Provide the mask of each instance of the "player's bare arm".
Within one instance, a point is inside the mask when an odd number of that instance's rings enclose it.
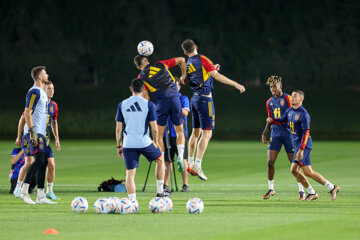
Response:
[[[157,121],[151,121],[150,123],[152,134],[153,141],[158,145],[159,145],[157,141],[158,137],[158,128]]]
[[[55,144],[57,148],[57,151],[59,151],[61,147],[60,145],[59,134],[58,128],[58,124],[57,120],[53,120],[52,123],[52,131],[55,138]]]
[[[12,156],[10,159],[10,161],[11,165],[13,165],[17,163],[15,162],[19,162],[18,161],[24,153],[23,148],[16,156]]]
[[[215,71],[211,71],[210,74],[213,78],[222,83],[227,85],[232,86],[239,90],[241,94],[242,93],[245,92],[245,87],[242,85],[232,80],[231,80],[225,76],[219,73],[218,70],[213,70]],[[218,67],[220,67],[219,65]]]
[[[15,143],[16,145],[21,146],[22,142],[22,135],[25,123],[25,119],[23,115],[22,114],[19,120],[18,127],[17,137]]]
[[[30,108],[25,108],[24,115],[24,116],[26,123],[29,128],[30,136],[30,144],[33,144],[31,145],[35,146],[37,145],[36,132],[35,128],[33,124],[32,118],[32,114],[33,110]]]
[[[176,57],[175,59],[176,65],[179,65],[180,66],[182,75],[181,75],[180,79],[183,84],[184,84],[187,82],[185,81],[186,77],[186,62],[184,57]]]
[[[116,122],[116,139],[117,149],[117,153],[120,158],[124,159],[123,155],[122,142],[122,137],[123,123],[121,122]]]
[[[185,117],[187,117],[189,113],[189,111],[187,109],[183,108],[182,109],[182,115]]]
[[[269,142],[267,140],[267,136],[270,130],[270,128],[272,124],[267,122],[264,130],[262,134],[262,142],[265,144],[269,144]]]

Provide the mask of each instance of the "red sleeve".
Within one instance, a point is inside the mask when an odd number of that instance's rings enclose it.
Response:
[[[288,106],[290,109],[291,105],[291,96],[287,95],[285,97],[287,101]]]
[[[300,149],[304,150],[306,146],[308,140],[309,134],[309,130],[306,130],[306,131],[302,139],[302,143]]]
[[[53,120],[57,120],[58,112],[58,107],[56,103],[54,101],[53,103],[55,107],[55,110],[53,116]]]
[[[268,104],[271,99],[272,98],[269,98],[266,103],[266,105],[268,117],[272,117],[270,109]]]
[[[144,84],[144,90],[148,90],[147,86]]]
[[[140,74],[139,74],[137,78],[137,79],[141,79]]]
[[[203,66],[207,72],[210,72],[216,70],[211,60],[205,56],[204,55],[200,55],[200,58]]]
[[[159,62],[163,64],[168,68],[170,68],[176,65],[176,62],[175,58],[171,58],[171,59],[160,61]]]

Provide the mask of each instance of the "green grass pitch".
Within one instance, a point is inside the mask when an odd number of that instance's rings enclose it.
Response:
[[[148,186],[145,193],[141,192],[149,163],[142,157],[136,179],[139,204],[139,213],[132,215],[98,215],[94,213],[93,204],[97,198],[111,196],[126,197],[126,193],[97,193],[98,184],[112,176],[117,179],[123,179],[125,175],[124,162],[116,156],[115,141],[62,141],[62,151],[55,152],[56,166],[55,193],[61,198],[56,205],[40,205],[30,206],[8,194],[9,184],[7,178],[10,166],[9,161],[11,149],[15,146],[9,141],[1,141],[0,146],[0,167],[1,171],[0,190],[0,239],[169,239],[328,239],[360,239],[360,142],[314,142],[311,157],[314,168],[332,182],[341,186],[337,201],[331,202],[327,189],[311,180],[313,186],[319,194],[319,199],[312,202],[298,202],[298,188],[294,178],[289,171],[289,164],[285,157],[284,149],[280,154],[276,164],[275,185],[276,195],[267,201],[260,198],[267,191],[266,162],[266,146],[258,142],[218,142],[214,141],[210,143],[203,162],[203,169],[209,180],[205,182],[190,176],[191,193],[174,193],[172,197],[174,207],[171,212],[160,214],[151,214],[148,208],[148,202],[155,194],[154,168],[152,169]],[[205,211],[199,215],[189,215],[184,207],[188,198],[198,196],[205,202]],[[71,212],[70,203],[75,196],[83,196],[89,201],[89,209],[84,215]],[[56,228],[61,234],[51,236],[41,234],[46,228]],[[179,173],[176,177],[181,184]]]

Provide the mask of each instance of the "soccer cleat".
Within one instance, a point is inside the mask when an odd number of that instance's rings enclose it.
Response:
[[[14,193],[13,191],[13,195],[17,198],[20,198],[20,188],[15,188]]]
[[[181,193],[182,192],[189,192],[190,191],[189,186],[188,186],[184,184],[182,187]]]
[[[183,171],[184,173],[184,169],[183,158],[182,160],[179,156],[177,159],[177,161],[178,171],[182,173]]]
[[[167,197],[171,196],[171,193],[169,192],[164,191],[161,193],[157,193],[157,195],[155,196],[160,197]]]
[[[194,163],[189,163],[187,170],[192,176],[196,176],[196,174],[192,169],[194,165]]]
[[[314,194],[308,194],[305,199],[305,201],[310,201],[318,199],[318,194],[316,193]]]
[[[335,185],[334,184],[334,188],[330,191],[331,199],[333,201],[336,199],[337,195],[338,191],[339,193],[340,187]]]
[[[54,200],[59,200],[59,198],[53,193],[55,192],[48,192],[50,193],[46,193],[46,198]]]
[[[192,171],[194,171],[198,177],[202,180],[206,181],[208,179],[204,174],[201,168],[202,167],[197,166],[199,165],[194,164],[192,168]]]
[[[305,199],[305,192],[301,191],[299,193],[299,199],[300,201],[304,201]]]
[[[164,184],[163,189],[165,192],[169,192],[170,193],[171,192],[169,186],[168,186]]]
[[[52,201],[45,197],[41,197],[43,198],[37,198],[36,200],[36,204],[57,204],[57,203]]]
[[[35,205],[35,202],[30,198],[29,194],[22,194],[22,192],[19,196],[20,198],[24,200],[24,202],[31,205]]]
[[[269,189],[266,194],[262,196],[262,199],[266,199],[265,200],[270,198],[270,197],[275,195],[275,191],[271,189]]]

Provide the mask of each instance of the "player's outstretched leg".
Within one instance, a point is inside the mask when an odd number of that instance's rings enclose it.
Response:
[[[53,157],[49,158],[48,157],[47,174],[47,184],[46,197],[50,199],[56,200],[60,199],[54,194],[53,187],[55,176],[55,161]]]
[[[136,172],[136,168],[133,169],[127,170],[126,171],[126,184],[125,182],[127,193],[128,193],[128,197],[131,201],[135,201],[136,199],[136,191],[135,180],[134,182]]]
[[[175,127],[174,125],[177,136],[176,142],[178,155],[177,161],[178,169],[179,172],[184,172],[184,166],[183,162],[184,156],[185,142],[185,138],[183,130],[183,124],[176,126],[175,124]]]
[[[164,185],[165,169],[164,165],[163,156],[161,156],[161,157],[155,160],[156,164],[155,171],[156,182],[157,188],[157,197],[166,197],[171,195],[171,193],[169,192],[164,191],[163,187]]]
[[[195,163],[192,168],[192,169],[200,179],[206,181],[207,179],[207,178],[203,172],[202,169],[201,162],[202,164],[202,159],[206,150],[208,143],[212,136],[212,130],[203,130],[202,133],[202,135],[199,140],[197,149],[197,153]]]
[[[187,170],[191,175],[196,176],[196,174],[192,169],[195,163],[195,152],[197,144],[201,134],[201,129],[199,128],[193,128],[192,134],[191,135],[189,139],[188,148],[189,152],[188,159],[189,159],[188,166]]]
[[[304,174],[309,177],[321,184],[325,186],[329,189],[331,198],[332,202],[333,201],[336,199],[337,195],[340,190],[340,187],[336,185],[333,184],[327,180],[319,173],[313,170],[312,169],[311,165],[307,166],[303,166]]]

